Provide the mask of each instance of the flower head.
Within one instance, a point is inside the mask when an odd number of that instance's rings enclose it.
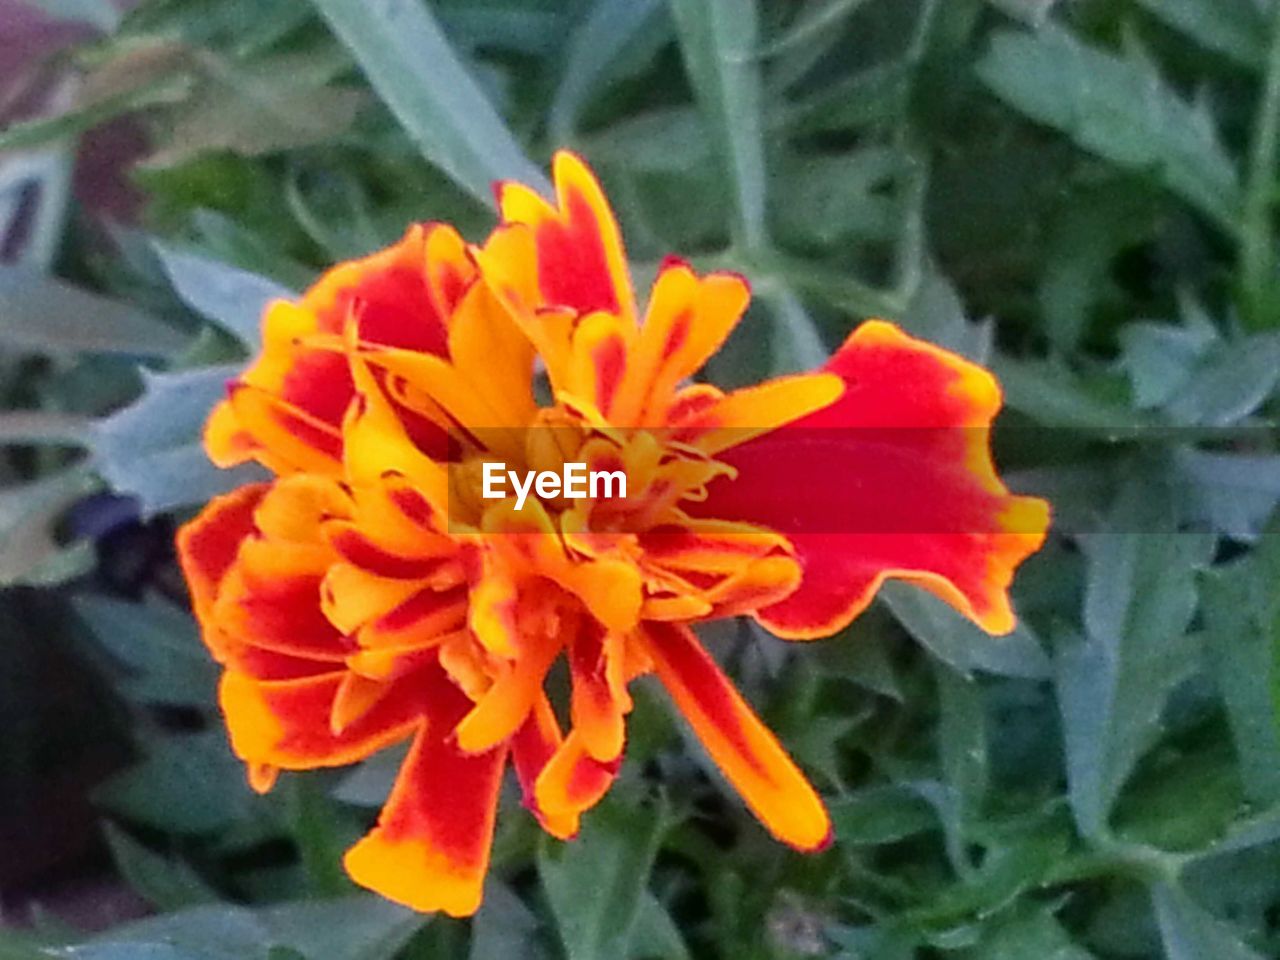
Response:
[[[877,320],[859,326],[822,370],[728,392],[691,380],[731,333],[750,300],[746,280],[728,272],[700,276],[679,260],[663,263],[642,314],[635,300],[618,229],[598,184],[577,156],[557,154],[555,205],[518,183],[499,186],[501,222],[482,245],[468,245],[447,225],[414,226],[397,246],[329,271],[298,303],[276,302],[264,314],[264,348],[210,418],[205,446],[219,465],[259,460],[276,478],[215,500],[179,534],[180,554],[206,645],[225,668],[219,694],[233,746],[256,789],[269,790],[277,771],[348,764],[401,740],[412,745],[376,828],[345,856],[354,880],[413,908],[467,915],[479,906],[501,782],[510,761],[529,809],[548,832],[566,839],[613,782],[622,760],[631,680],[653,672],[748,807],[775,837],[803,851],[826,845],[831,824],[817,793],[695,637],[691,624],[746,614],[782,638],[811,639],[847,626],[887,577],[913,580],[996,634],[1015,625],[1006,591],[1016,566],[1042,543],[1048,505],[1008,493],[990,462],[988,429],[1001,401],[995,380],[981,368]],[[626,477],[626,496],[483,496],[486,463],[524,471],[559,471],[567,462]],[[543,685],[549,669],[563,658],[571,683],[567,704],[553,704]]]

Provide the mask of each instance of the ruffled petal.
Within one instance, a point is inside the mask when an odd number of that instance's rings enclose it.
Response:
[[[648,623],[641,633],[659,678],[717,765],[770,832],[780,840],[805,852],[820,849],[830,842],[831,824],[824,806],[811,785],[686,626]]]
[[[346,765],[405,738],[421,720],[423,705],[421,684],[409,678],[398,682],[377,697],[377,702],[334,732],[334,717],[343,717],[343,710],[334,708],[348,673],[342,670],[293,680],[260,680],[232,669],[225,672],[219,685],[219,702],[225,718],[234,753],[248,764],[266,764],[284,769],[297,770]]]
[[[570,307],[582,314],[599,311],[616,314],[634,324],[634,299],[620,233],[602,189],[585,163],[573,153],[559,150],[552,163],[558,204],[555,208],[526,186],[507,182],[498,186],[499,207],[505,223],[525,225],[532,231],[536,249],[538,283],[542,300],[537,306]]]
[[[178,558],[189,588],[194,612],[201,625],[207,629],[212,626],[211,615],[219,584],[234,562],[244,539],[254,530],[254,513],[269,488],[270,484],[253,484],[212,499],[200,514],[181,528],[177,535]]]
[[[989,427],[1002,402],[996,381],[981,368],[935,346],[911,338],[890,324],[875,321],[859,326],[825,368],[843,379],[847,389],[835,403],[808,417],[722,453],[721,459],[738,470],[737,479],[719,478],[710,485],[707,501],[690,506],[690,512],[763,524],[789,537],[804,571],[801,586],[785,600],[761,610],[757,618],[775,634],[793,639],[826,636],[842,628],[870,602],[880,584],[889,577],[910,580],[937,594],[993,634],[1008,633],[1016,622],[1007,594],[1016,567],[1042,544],[1049,521],[1049,507],[1040,499],[1011,495],[996,473],[989,449]]]
[[[499,794],[508,751],[505,744],[485,753],[471,756],[459,750],[451,739],[452,729],[469,705],[467,698],[438,671],[431,678],[423,697],[429,711],[425,728],[419,731],[374,830],[347,853],[343,862],[354,881],[410,908],[424,912],[443,911],[453,916],[469,916],[479,907],[489,859]]]

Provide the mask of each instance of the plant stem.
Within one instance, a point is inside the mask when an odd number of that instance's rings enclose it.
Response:
[[[1275,285],[1274,232],[1272,220],[1272,205],[1276,182],[1277,153],[1280,148],[1280,7],[1273,16],[1262,101],[1255,121],[1243,212],[1241,266],[1242,311],[1245,324],[1254,330],[1280,326],[1280,313],[1272,302]]]

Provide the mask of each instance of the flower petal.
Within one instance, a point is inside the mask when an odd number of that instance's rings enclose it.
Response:
[[[212,626],[211,615],[219,585],[234,562],[242,542],[254,529],[254,513],[269,488],[270,484],[252,484],[211,500],[199,515],[181,528],[177,535],[178,557],[189,588],[196,619],[206,628]]]
[[[350,764],[403,739],[421,719],[423,709],[421,684],[407,678],[382,694],[378,701],[335,734],[331,722],[335,714],[335,703],[348,673],[342,670],[294,680],[262,681],[235,670],[226,670],[219,685],[219,699],[235,754],[249,764],[267,764],[285,769],[298,770]]]
[[[822,849],[831,839],[831,825],[826,810],[813,788],[686,626],[651,623],[641,633],[659,678],[725,776],[742,795],[748,806],[775,837],[803,851]]]
[[[576,813],[549,814],[538,805],[536,794],[537,780],[550,761],[557,753],[564,739],[558,722],[546,696],[540,692],[536,698],[532,710],[512,740],[512,757],[523,795],[525,805],[535,816],[546,831],[556,838],[564,840],[572,838],[578,832],[580,816]]]
[[[762,623],[782,637],[808,638],[832,634],[864,609],[886,577],[906,578],[934,592],[993,634],[1007,633],[1016,623],[1006,592],[1018,564],[1042,544],[1049,520],[1048,505],[1042,500],[1011,495],[996,474],[989,450],[989,426],[1000,405],[999,387],[985,370],[935,346],[911,338],[890,324],[873,321],[860,326],[826,367],[848,384],[838,401],[811,416],[721,454],[721,459],[738,470],[738,479],[713,481],[706,502],[692,506],[690,512],[765,524],[790,538],[803,569],[803,583],[789,598],[758,613]]]
[[[464,754],[450,741],[453,727],[471,703],[437,671],[423,694],[430,713],[425,728],[418,733],[375,829],[347,853],[343,862],[352,878],[358,883],[412,909],[427,912],[442,910],[452,916],[468,916],[479,907],[490,853],[500,787],[507,756],[506,744],[479,755]]]
[[[505,223],[527,225],[533,232],[537,254],[537,271],[543,306],[568,306],[583,314],[599,310],[616,314],[634,324],[634,299],[620,233],[604,193],[587,165],[572,152],[557,151],[552,164],[559,207],[552,207],[535,192],[520,184],[504,183],[498,189],[500,210]]]

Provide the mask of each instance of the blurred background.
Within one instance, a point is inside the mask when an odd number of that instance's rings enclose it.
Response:
[[[350,960],[836,957],[848,960],[1256,960],[1280,956],[1280,540],[1270,529],[1279,494],[1280,289],[1275,228],[1280,142],[1280,2],[1244,0],[0,0],[0,959],[5,960]],[[838,828],[834,847],[809,858],[774,844],[718,780],[657,691],[640,683],[623,779],[571,845],[550,842],[508,797],[484,908],[473,922],[412,915],[354,889],[338,858],[377,813],[398,758],[377,757],[350,771],[287,776],[269,797],[253,796],[227,746],[213,699],[214,669],[197,638],[171,544],[176,524],[251,472],[213,470],[198,445],[202,419],[254,346],[262,303],[305,288],[325,266],[393,242],[412,221],[446,219],[476,239],[494,223],[489,183],[503,177],[541,184],[553,149],[578,149],[598,171],[618,211],[636,277],[646,281],[666,253],[746,273],[756,292],[751,314],[705,375],[724,386],[818,364],[860,319],[877,315],[992,367],[1007,392],[996,455],[1015,486],[1053,499],[1058,530],[1015,585],[1020,630],[994,641],[924,594],[899,585],[837,639],[790,647],[743,623],[706,631],[709,645],[825,794]]]

